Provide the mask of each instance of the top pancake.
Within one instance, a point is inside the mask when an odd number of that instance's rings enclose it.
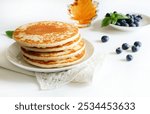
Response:
[[[78,36],[79,38],[78,28],[70,24],[64,23],[65,22],[51,21],[41,21],[43,22],[39,22],[31,23],[21,26],[14,31],[13,35],[13,39],[17,41],[19,44],[24,46],[31,47],[43,48],[50,47],[59,46],[76,39]]]

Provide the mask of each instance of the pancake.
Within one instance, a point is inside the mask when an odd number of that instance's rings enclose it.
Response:
[[[75,64],[79,62],[84,58],[85,54],[85,50],[83,51],[79,54],[73,57],[65,59],[59,60],[44,61],[31,59],[25,56],[23,56],[24,60],[29,63],[36,66],[44,68],[50,68],[63,67]]]
[[[13,35],[13,39],[19,44],[21,48],[21,52],[23,56],[23,59],[28,63],[32,65],[44,68],[48,68],[63,67],[75,64],[79,62],[84,58],[85,54],[85,44],[80,35],[77,27],[73,25],[62,22],[54,21],[43,21],[39,22],[31,23],[18,27],[14,32]]]
[[[41,21],[43,22],[39,22],[31,23],[21,26],[14,31],[13,35],[13,39],[21,45],[23,46],[30,47],[44,48],[49,47],[53,47],[63,45],[74,40],[78,37],[79,37],[78,28],[73,25],[62,22],[54,21]]]
[[[58,60],[72,57],[77,55],[82,52],[85,48],[85,44],[84,44],[83,40],[81,41],[75,46],[71,49],[61,51],[51,52],[39,52],[29,51],[23,48],[21,48],[22,54],[31,59],[38,60],[47,60],[45,61],[50,60]]]
[[[39,52],[49,52],[60,51],[70,49],[74,47],[76,45],[81,41],[81,37],[80,36],[74,40],[62,45],[57,46],[53,47],[40,48],[32,47],[22,47],[25,49],[30,51]]]

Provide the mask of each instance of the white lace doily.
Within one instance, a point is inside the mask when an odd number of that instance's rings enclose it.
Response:
[[[95,56],[92,56],[94,57],[83,66],[85,67],[80,68],[76,68],[69,70],[60,72],[52,73],[45,73],[35,72],[35,74],[41,90],[45,90],[57,88],[67,84],[70,82],[76,82],[80,83],[87,82],[91,82],[93,77],[93,75],[97,65],[101,66],[104,59],[104,55],[99,55]]]

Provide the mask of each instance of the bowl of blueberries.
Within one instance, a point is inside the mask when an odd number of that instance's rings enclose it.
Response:
[[[150,17],[143,14],[140,14],[132,13],[130,14],[126,14],[125,16],[129,18],[125,19],[118,19],[116,23],[114,24],[111,23],[110,26],[116,29],[124,31],[132,31],[140,29],[149,25],[150,25]]]

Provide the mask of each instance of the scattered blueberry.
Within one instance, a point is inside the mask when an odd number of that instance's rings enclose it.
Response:
[[[137,52],[139,49],[139,47],[134,45],[134,46],[131,47],[132,51],[133,52]]]
[[[134,41],[134,44],[137,48],[137,46],[140,47],[142,46],[142,43],[140,41],[136,41],[135,43]]]
[[[122,48],[123,50],[127,50],[130,46],[126,43],[124,43],[123,45],[122,43]]]
[[[127,62],[128,61],[132,61],[133,57],[132,55],[128,54],[126,57]]]
[[[108,41],[109,39],[109,37],[107,36],[102,36],[101,39],[102,42],[104,43]]]
[[[118,54],[122,53],[122,51],[120,47],[116,49],[116,53]]]

